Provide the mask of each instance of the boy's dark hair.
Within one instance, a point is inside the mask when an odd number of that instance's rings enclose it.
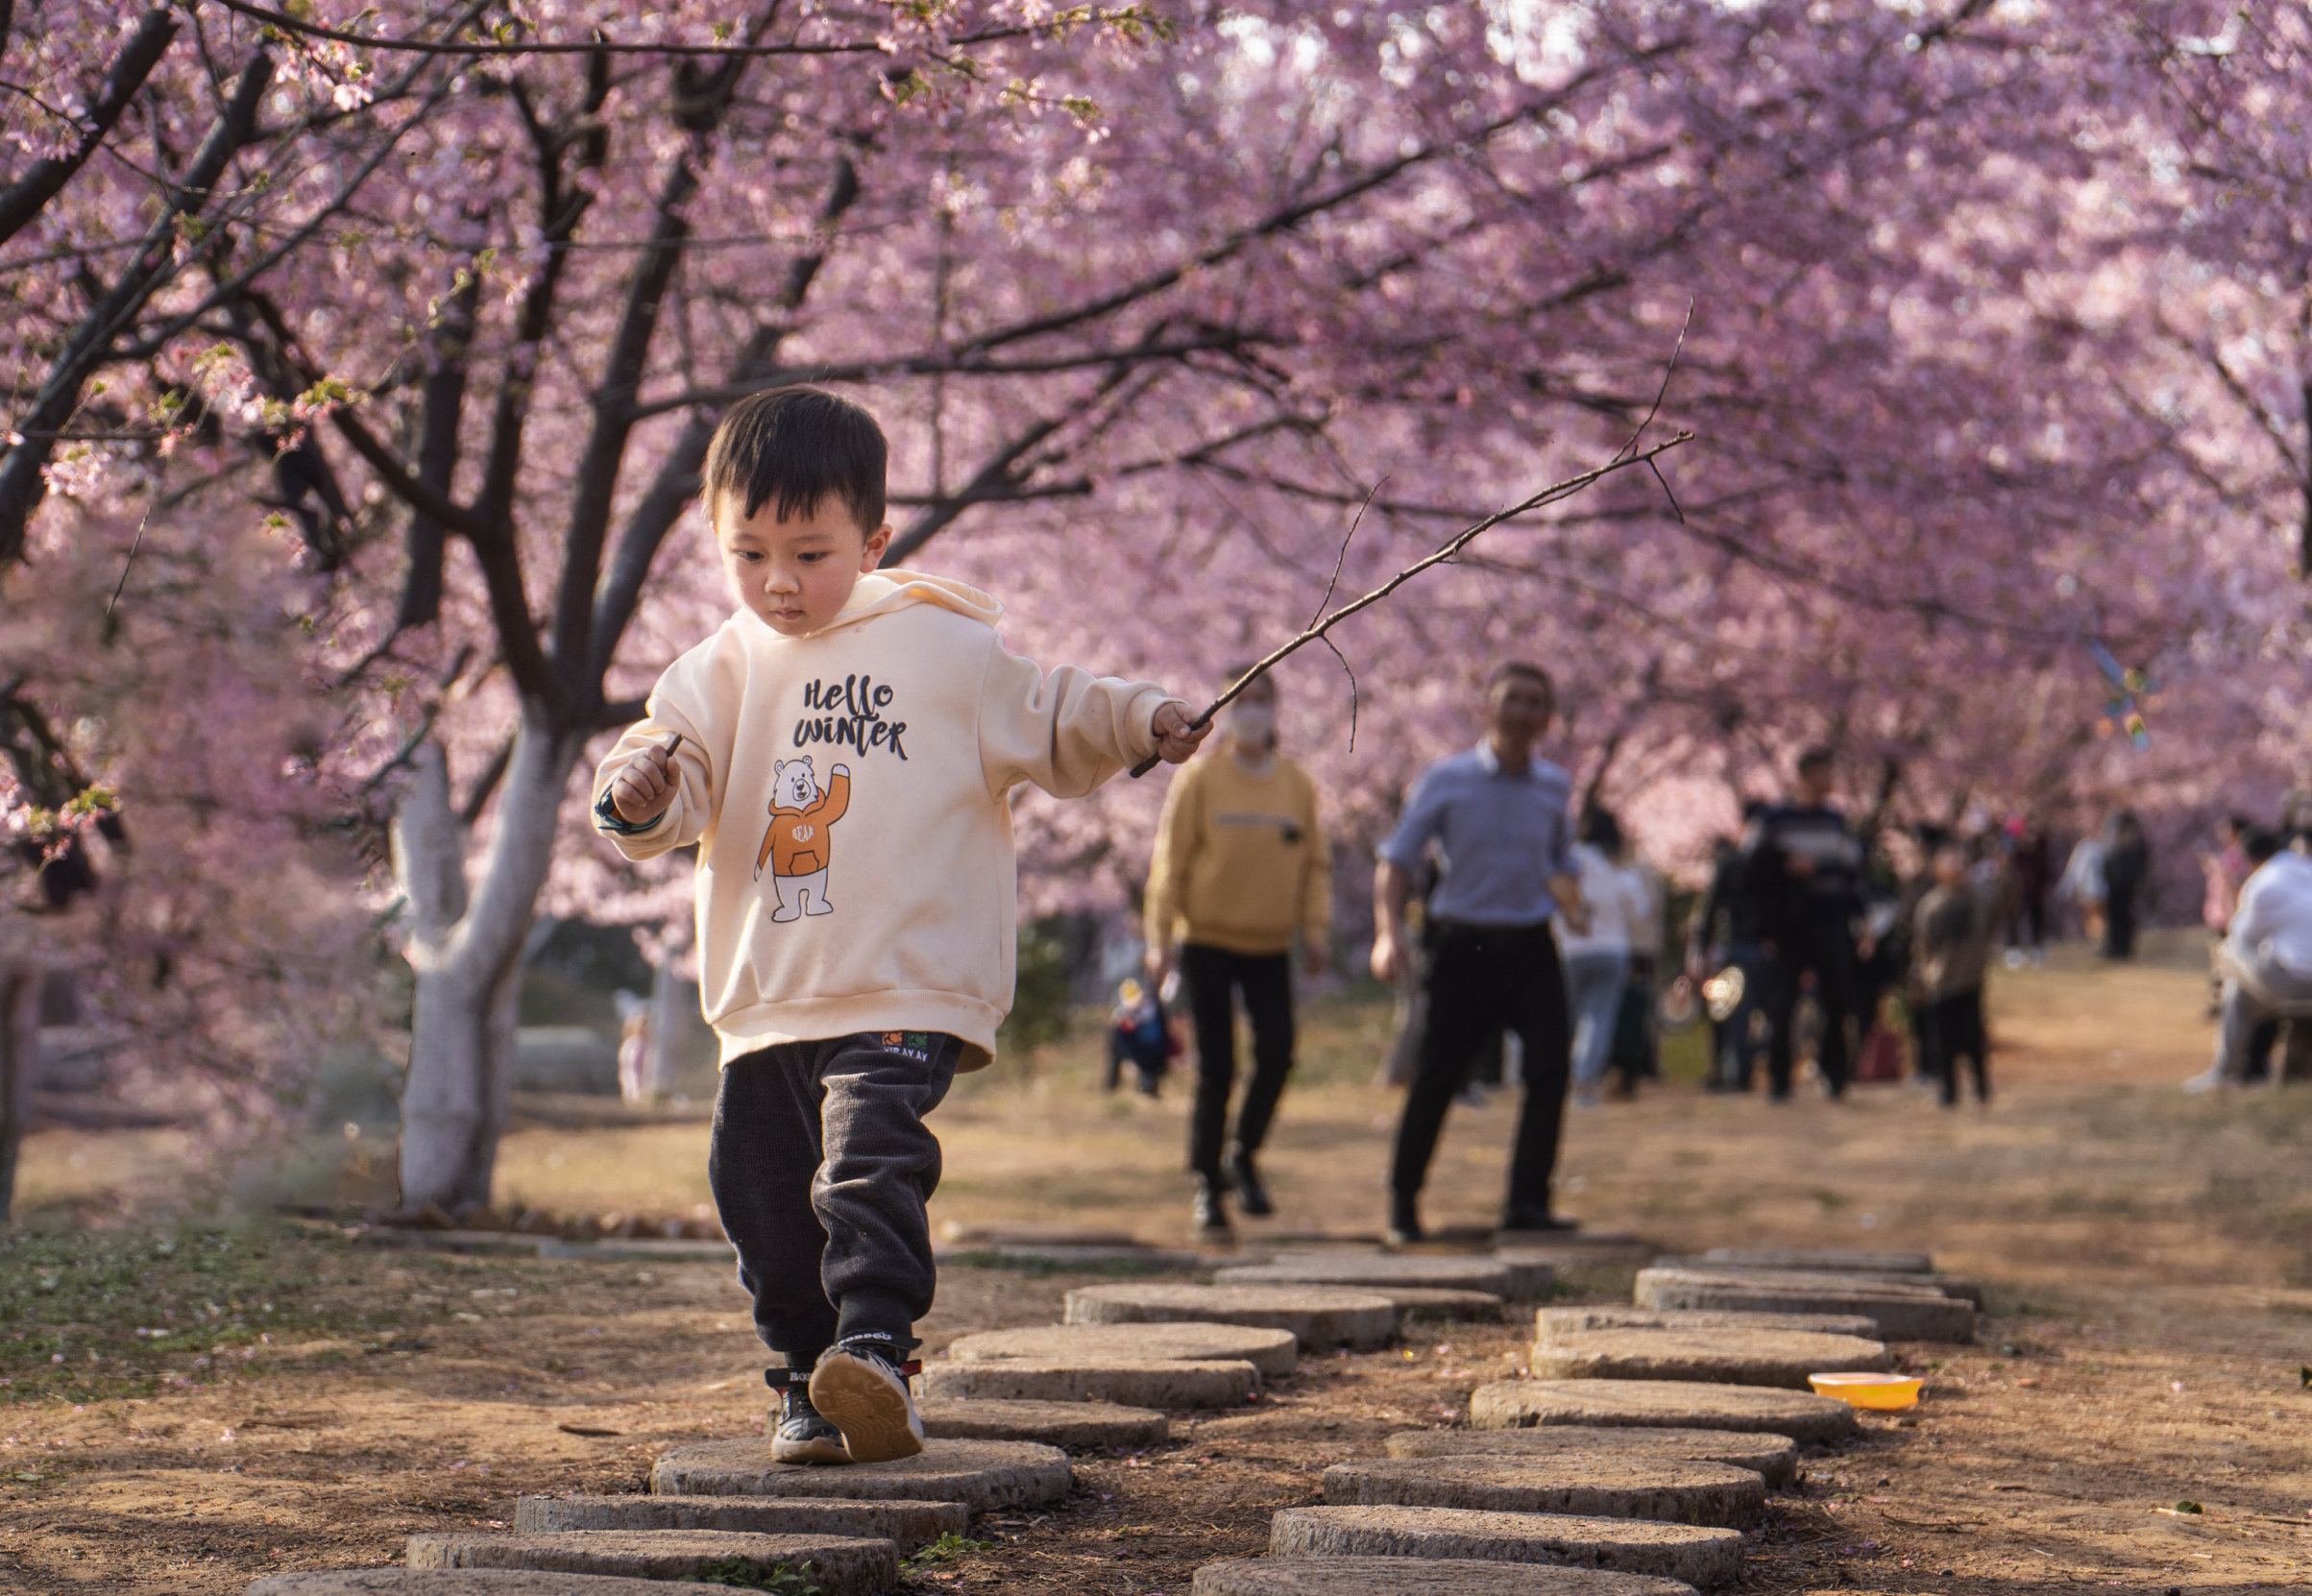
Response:
[[[888,443],[875,419],[863,407],[817,388],[794,387],[749,396],[725,412],[709,446],[702,485],[711,515],[725,493],[741,500],[742,517],[754,517],[766,503],[772,503],[779,520],[812,516],[830,494],[838,496],[863,529],[870,534],[885,521]]]
[[[1222,674],[1223,690],[1233,688],[1254,675],[1257,663],[1250,662],[1229,665]],[[1268,681],[1273,692],[1276,686],[1274,678],[1263,671],[1260,678]]]
[[[1835,752],[1827,746],[1815,745],[1806,749],[1798,756],[1795,768],[1799,774],[1803,775],[1831,766],[1835,762]]]
[[[1538,685],[1550,699],[1554,708],[1555,692],[1553,680],[1542,667],[1523,661],[1509,661],[1497,665],[1487,679],[1486,688],[1488,695],[1512,679],[1523,679]]]
[[[2282,849],[2282,839],[2276,832],[2265,828],[2251,826],[2241,835],[2240,844],[2244,857],[2253,865],[2260,865],[2275,857]]]

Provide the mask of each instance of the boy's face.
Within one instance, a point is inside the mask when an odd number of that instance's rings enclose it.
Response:
[[[827,626],[843,608],[861,575],[875,571],[893,531],[888,522],[870,531],[862,527],[841,496],[830,493],[808,517],[777,518],[774,501],[766,501],[752,517],[742,516],[742,500],[725,494],[715,509],[718,541],[725,570],[736,598],[778,633],[792,637],[806,636]]]
[[[1964,882],[1969,866],[1968,857],[1963,849],[1946,846],[1937,850],[1933,862],[1935,876],[1938,883],[1946,887],[1954,887]]]

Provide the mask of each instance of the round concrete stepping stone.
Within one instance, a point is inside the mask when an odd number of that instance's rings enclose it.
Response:
[[[1864,1316],[1700,1311],[1658,1311],[1633,1307],[1593,1306],[1539,1309],[1536,1316],[1537,1340],[1545,1342],[1584,1331],[1613,1329],[1787,1331],[1879,1339],[1876,1321]]]
[[[1740,1529],[1755,1526],[1764,1516],[1766,1487],[1756,1472],[1712,1462],[1641,1457],[1547,1458],[1483,1456],[1455,1456],[1414,1460],[1359,1460],[1326,1467],[1321,1482],[1325,1502],[1336,1506],[1413,1506],[1627,1518]]]
[[[1932,1257],[1922,1252],[1859,1249],[1755,1249],[1723,1247],[1708,1249],[1702,1256],[1708,1263],[1745,1268],[1852,1273],[1932,1274]]]
[[[857,1536],[890,1539],[905,1556],[947,1534],[962,1534],[968,1526],[969,1511],[960,1502],[850,1501],[715,1496],[628,1495],[523,1496],[518,1500],[514,1527],[517,1536],[587,1531],[710,1531],[765,1535]]]
[[[353,1570],[318,1570],[265,1576],[247,1588],[247,1596],[669,1596],[665,1583],[626,1578],[510,1569],[413,1569],[393,1567]]]
[[[1809,1390],[1809,1374],[1828,1370],[1885,1371],[1892,1366],[1884,1342],[1851,1336],[1749,1330],[1675,1330],[1616,1329],[1573,1333],[1533,1344],[1530,1368],[1533,1379],[1596,1379],[1692,1381]]]
[[[1788,1487],[1797,1479],[1797,1446],[1789,1437],[1767,1433],[1630,1426],[1608,1428],[1567,1425],[1507,1430],[1450,1429],[1399,1432],[1388,1437],[1384,1448],[1390,1458],[1408,1459],[1483,1456],[1540,1459],[1568,1458],[1579,1463],[1592,1459],[1665,1459],[1718,1463],[1759,1474],[1769,1488]]]
[[[1798,1272],[1743,1274],[1738,1271],[1708,1272],[1650,1268],[1638,1271],[1633,1295],[1638,1307],[1660,1310],[1762,1311],[1862,1315],[1875,1320],[1884,1339],[1966,1342],[1973,1339],[1974,1305],[1925,1287],[1893,1285],[1890,1279],[1857,1282],[1850,1277]]]
[[[405,1565],[412,1568],[515,1568],[665,1581],[694,1578],[719,1563],[741,1562],[757,1575],[783,1568],[804,1575],[827,1596],[881,1596],[896,1584],[899,1570],[897,1551],[889,1539],[803,1535],[758,1535],[720,1531],[569,1532],[523,1536],[477,1534],[420,1534],[409,1536]]]
[[[916,1404],[928,1438],[1029,1441],[1065,1448],[1136,1448],[1163,1443],[1168,1439],[1169,1421],[1162,1412],[1102,1402],[1061,1402],[919,1397]]]
[[[1742,1536],[1736,1530],[1623,1519],[1417,1507],[1326,1507],[1287,1508],[1273,1515],[1270,1553],[1275,1558],[1399,1557],[1549,1563],[1662,1577],[1704,1588],[1730,1582],[1740,1575]]]
[[[1776,1389],[1690,1382],[1583,1379],[1499,1382],[1479,1387],[1471,1399],[1471,1425],[1477,1429],[1520,1429],[1538,1425],[1631,1426],[1761,1431],[1786,1436],[1802,1443],[1827,1443],[1854,1434],[1858,1428],[1852,1408],[1840,1400]]]
[[[929,1396],[967,1399],[1109,1402],[1137,1407],[1166,1409],[1234,1407],[1250,1401],[1259,1380],[1253,1366],[1244,1361],[1154,1361],[1142,1363],[1008,1359],[984,1362],[935,1361],[924,1366],[920,1389]]]
[[[1169,1322],[1165,1323],[1051,1325],[981,1332],[958,1337],[945,1352],[948,1359],[976,1362],[1002,1360],[1059,1361],[1086,1358],[1106,1362],[1195,1361],[1239,1361],[1251,1363],[1262,1376],[1287,1376],[1297,1368],[1298,1342],[1289,1331],[1259,1326]]]
[[[1020,1441],[929,1439],[920,1454],[907,1459],[837,1466],[795,1465],[773,1462],[768,1439],[706,1441],[665,1454],[651,1471],[652,1495],[774,1496],[885,1501],[959,1501],[975,1513],[1003,1508],[1042,1505],[1064,1497],[1073,1481],[1065,1454],[1051,1446]]]
[[[1510,1273],[1508,1297],[1517,1301],[1546,1300],[1554,1288],[1557,1270],[1568,1264],[1578,1265],[1588,1261],[1576,1254],[1522,1248],[1497,1247],[1491,1257]]]
[[[1447,1559],[1326,1557],[1320,1559],[1243,1559],[1204,1565],[1194,1574],[1193,1596],[1692,1596],[1693,1587],[1680,1581],[1579,1568]]]
[[[1215,1274],[1215,1285],[1308,1284],[1373,1290],[1383,1294],[1391,1287],[1403,1287],[1482,1292],[1497,1296],[1509,1295],[1513,1279],[1507,1267],[1494,1259],[1482,1257],[1342,1252],[1283,1253],[1265,1265],[1224,1269]]]
[[[1371,1288],[1378,1294],[1386,1295],[1397,1307],[1401,1318],[1420,1318],[1497,1321],[1504,1316],[1505,1304],[1502,1296],[1483,1292],[1416,1287],[1387,1286]]]
[[[1073,1289],[1065,1294],[1065,1321],[1070,1324],[1189,1321],[1260,1326],[1292,1331],[1302,1348],[1344,1345],[1363,1351],[1386,1344],[1395,1334],[1399,1310],[1385,1295],[1317,1286],[1255,1286],[1234,1287],[1146,1283],[1102,1285]]]

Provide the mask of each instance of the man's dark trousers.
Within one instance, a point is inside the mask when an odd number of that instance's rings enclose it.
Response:
[[[1793,1063],[1794,1018],[1803,974],[1812,969],[1815,977],[1814,994],[1824,1023],[1818,1061],[1830,1096],[1842,1096],[1849,1078],[1846,1021],[1856,1008],[1855,947],[1843,913],[1818,913],[1778,941],[1770,968],[1770,989],[1764,1003],[1772,1032],[1769,1054],[1770,1091],[1777,1100],[1789,1097]]]
[[[1217,1181],[1222,1177],[1229,1103],[1236,1072],[1233,992],[1241,990],[1253,1035],[1253,1070],[1237,1116],[1234,1143],[1250,1154],[1261,1147],[1292,1067],[1295,1036],[1288,954],[1244,955],[1192,942],[1181,947],[1180,968],[1188,995],[1196,1041],[1198,1074],[1190,1134],[1189,1163],[1192,1172]]]
[[[740,1284],[753,1296],[756,1330],[766,1344],[801,1368],[838,1340],[876,1335],[912,1349],[913,1325],[932,1306],[937,1278],[925,1207],[942,1173],[940,1146],[923,1122],[948,1091],[962,1052],[959,1038],[937,1032],[891,1031],[774,1046],[733,1059],[722,1071],[712,1133],[708,1175],[723,1226],[738,1251]]]
[[[1398,1134],[1391,1182],[1394,1194],[1407,1199],[1419,1193],[1450,1100],[1463,1087],[1472,1053],[1497,1028],[1515,1030],[1522,1040],[1524,1095],[1510,1172],[1507,1210],[1523,1218],[1547,1214],[1570,1061],[1570,1034],[1561,963],[1548,924],[1498,927],[1446,922],[1439,925],[1429,958],[1427,1027]]]

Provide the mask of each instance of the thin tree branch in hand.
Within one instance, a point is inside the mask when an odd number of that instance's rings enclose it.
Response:
[[[1339,622],[1382,601],[1417,575],[1454,557],[1475,538],[1498,524],[1577,493],[1609,475],[1638,465],[1650,466],[1656,458],[1692,440],[1694,433],[1682,429],[1666,442],[1634,454],[1619,453],[1607,464],[1550,486],[1471,525],[1434,552],[1394,575],[1388,582],[1336,610],[1263,658],[1191,722],[1190,730],[1205,725],[1242,691],[1246,685],[1309,642],[1320,641]],[[1160,760],[1154,756],[1132,768],[1133,777],[1145,776]]]

